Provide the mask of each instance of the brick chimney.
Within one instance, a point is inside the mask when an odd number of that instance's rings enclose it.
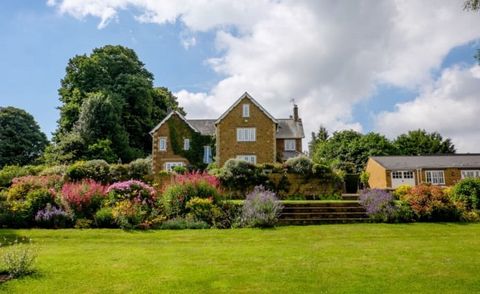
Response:
[[[293,118],[295,121],[299,121],[298,108],[297,104],[294,104],[293,109]]]

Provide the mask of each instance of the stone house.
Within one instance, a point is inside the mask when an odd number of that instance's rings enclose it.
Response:
[[[423,183],[429,183],[433,185],[446,186],[451,186],[460,180],[469,177],[480,177],[480,154],[452,154],[450,155],[403,156],[374,156],[369,158],[366,166],[366,170],[369,174],[369,184],[371,188],[388,189],[394,189],[402,185],[407,185],[414,186]]]
[[[208,164],[214,161],[221,167],[230,158],[242,159],[256,164],[280,162],[292,157],[302,154],[302,140],[304,136],[303,124],[298,112],[298,107],[294,105],[292,117],[284,119],[276,119],[265,109],[248,93],[244,93],[240,98],[217,119],[187,119],[177,111],[170,112],[150,133],[152,137],[152,147],[153,169],[155,173],[161,170],[171,170],[172,167],[192,165],[196,166]]]

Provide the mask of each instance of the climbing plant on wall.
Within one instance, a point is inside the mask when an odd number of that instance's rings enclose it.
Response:
[[[203,135],[193,130],[182,120],[176,117],[173,117],[167,121],[170,135],[170,142],[174,153],[186,158],[192,166],[194,168],[198,168],[202,169],[206,167],[206,165],[203,161],[204,151],[204,146],[211,146],[212,151],[214,150],[214,138],[207,135]],[[183,145],[185,137],[186,138],[190,139],[190,147],[188,150],[184,150]],[[212,157],[215,155],[212,152]]]

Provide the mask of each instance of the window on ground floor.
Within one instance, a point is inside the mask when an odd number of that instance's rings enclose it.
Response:
[[[284,147],[285,151],[295,151],[296,149],[296,141],[293,139],[286,139],[284,142]]]
[[[480,170],[462,170],[461,173],[461,177],[462,179],[467,178],[480,178]]]
[[[256,164],[257,160],[256,155],[237,155],[237,157],[235,158],[249,162],[253,164]]]
[[[171,172],[174,167],[179,166],[183,166],[185,165],[184,162],[166,162],[165,165],[165,170]]]
[[[426,182],[435,185],[443,185],[445,184],[444,171],[440,170],[432,170],[430,171],[425,171],[426,178]]]

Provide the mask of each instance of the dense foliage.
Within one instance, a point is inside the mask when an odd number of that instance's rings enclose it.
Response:
[[[397,150],[399,155],[417,155],[440,154],[444,154],[455,153],[455,148],[453,144],[449,138],[445,139],[437,132],[428,133],[424,130],[413,130],[415,131],[410,131],[406,134],[403,134],[397,137],[393,142]]]
[[[415,155],[455,153],[455,148],[450,139],[444,139],[438,132],[429,133],[424,130],[415,130],[398,136],[395,140],[391,141],[381,134],[375,133],[362,134],[352,130],[347,130],[335,132],[329,137],[325,130],[320,129],[319,134],[314,134],[310,143],[311,147],[311,156],[314,162],[331,165],[334,169],[340,169],[347,173],[360,173],[364,168],[370,156],[393,155]]]
[[[378,189],[366,189],[361,192],[359,200],[361,205],[366,208],[366,212],[372,220],[382,222],[410,222],[415,218],[412,209],[404,202],[397,202],[392,194],[386,191]]]
[[[0,168],[6,165],[23,165],[30,164],[42,154],[48,143],[46,136],[40,129],[32,115],[21,109],[10,107],[0,107]]]
[[[457,183],[453,188],[451,192],[451,195],[454,200],[462,203],[465,209],[470,210],[480,210],[480,179],[476,178],[466,178]]]
[[[153,76],[145,67],[133,50],[122,46],[107,45],[103,47],[94,49],[90,55],[78,55],[70,59],[66,69],[66,76],[62,79],[59,91],[61,103],[59,125],[54,137],[55,144],[48,149],[45,159],[51,162],[70,162],[82,159],[103,159],[111,163],[120,159],[127,162],[139,157],[144,157],[151,152],[151,140],[149,132],[166,114],[169,109],[174,109],[178,107],[175,96],[165,88],[153,88]]]
[[[422,184],[411,188],[409,192],[402,197],[401,199],[409,204],[419,221],[454,221],[459,219],[459,212],[447,193],[440,187],[426,184]]]

